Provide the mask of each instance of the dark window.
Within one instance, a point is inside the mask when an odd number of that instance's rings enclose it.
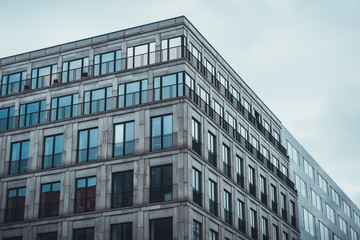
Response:
[[[210,213],[215,214],[213,215],[217,216],[217,185],[214,181],[210,180],[209,181],[209,207]]]
[[[96,188],[96,187],[96,177],[90,177],[86,178],[76,179],[76,186],[75,213],[79,213],[95,211]]]
[[[72,94],[74,95],[62,96],[64,97],[53,98],[51,104],[51,121],[57,120],[64,119],[77,116],[78,114],[78,100],[79,94]]]
[[[155,101],[163,99],[167,99],[172,98],[183,95],[183,83],[184,73],[182,72],[181,72],[173,74],[159,77],[155,77],[154,80],[154,97]]]
[[[153,117],[151,120],[152,127],[151,134],[152,138],[151,139],[151,149],[152,151],[165,149],[172,148],[172,115],[164,115],[166,116]]]
[[[201,172],[194,168],[192,170],[192,176],[193,194],[193,201],[200,206],[202,206],[201,188]]]
[[[256,197],[256,192],[255,175],[255,169],[253,167],[249,166],[249,173],[248,177],[249,183],[249,189],[251,194],[255,197]]]
[[[150,220],[150,240],[169,240],[173,239],[172,222],[172,217],[168,217],[170,218],[166,218],[154,219]]]
[[[73,240],[94,240],[94,228],[92,227],[90,227],[88,228],[74,229],[73,232]]]
[[[112,208],[115,208],[131,206],[133,205],[133,171],[125,171],[123,172],[115,173],[113,174],[112,195]]]
[[[12,144],[11,158],[10,169],[9,174],[14,174],[26,172],[28,171],[28,167],[29,149],[29,140],[25,141],[13,143]]]
[[[56,183],[43,184],[42,187],[41,197],[40,210],[40,218],[50,217],[57,216],[59,215],[59,211],[60,193],[60,188],[61,184],[60,182],[56,182]]]
[[[273,225],[272,235],[272,239],[275,240],[279,240],[279,236],[278,227],[279,226]]]
[[[218,233],[210,229],[210,240],[218,240]]]
[[[223,145],[223,157],[222,155],[223,163],[223,172],[227,177],[231,178],[231,167],[230,152],[230,148],[224,144]]]
[[[224,191],[224,214],[225,222],[231,225],[232,224],[232,220],[231,203],[231,193],[230,193],[225,190]]]
[[[79,131],[79,142],[78,147],[79,145],[78,154],[78,163],[80,163],[97,160],[97,150],[98,134],[98,130],[99,129],[95,128],[94,129],[90,129],[84,130]]]
[[[0,109],[0,131],[3,131],[14,128],[13,127],[14,119],[14,107],[10,107],[8,108]]]
[[[52,232],[50,233],[44,233],[38,234],[37,239],[38,240],[57,240],[57,237],[58,233],[56,232]]]
[[[193,239],[196,240],[201,240],[202,238],[202,230],[201,223],[198,222],[194,220],[193,223]]]
[[[111,225],[111,240],[131,240],[132,238],[132,223],[130,222],[128,223],[115,224]]]
[[[264,239],[269,239],[268,226],[268,220],[264,217],[262,217],[262,231],[263,239],[266,240]]]
[[[173,197],[172,196],[172,165],[166,165],[162,166],[152,167],[150,170],[150,202],[153,203],[167,201],[171,201]]]
[[[4,240],[22,240],[23,239],[22,236],[17,236],[15,237],[8,237],[2,239]]]
[[[241,186],[243,189],[244,187],[244,173],[243,160],[240,156],[236,155],[237,168],[236,172],[237,170],[237,184]]]
[[[287,210],[286,199],[286,195],[283,193],[281,193],[281,215],[284,220],[287,220]]]
[[[208,157],[210,164],[211,164],[216,167],[217,166],[216,161],[216,139],[215,135],[214,135],[210,132],[208,132]]]
[[[62,161],[63,143],[63,135],[58,135],[54,136],[51,136],[45,137],[44,157],[43,168],[45,169],[49,168],[58,167],[62,165]]]
[[[123,123],[115,125],[114,138],[114,157],[116,157],[134,154],[134,121],[131,122]]]
[[[296,212],[295,208],[295,204],[294,201],[290,200],[290,209],[291,225],[294,227],[296,227],[296,219],[295,210]]]
[[[12,222],[23,221],[24,219],[25,200],[26,192],[26,188],[18,188],[16,189],[9,189],[8,192],[7,199],[7,203],[5,217],[5,222]]]
[[[177,37],[163,40],[161,42],[162,61],[166,61],[176,59],[182,57],[182,50],[181,46],[183,45],[182,42],[183,38],[180,36],[181,37]]]
[[[38,124],[45,122],[45,113],[46,101],[44,100],[32,103],[24,104],[20,105],[20,106],[19,127],[28,126]]]
[[[127,48],[127,57],[128,55],[127,62],[127,67],[128,69],[142,66],[155,63],[155,42],[151,42],[153,43],[149,43],[133,47],[131,47]]]
[[[201,155],[201,134],[200,136],[201,127],[200,123],[197,120],[193,119],[192,120],[192,149],[200,155]]]
[[[106,87],[108,88],[104,88],[95,90],[87,91],[85,92],[84,101],[84,114],[95,113],[113,109],[112,108],[112,87]]]
[[[267,191],[266,178],[264,176],[260,175],[260,186],[261,198],[261,202],[266,205],[267,205]]]
[[[277,191],[275,186],[271,184],[271,190],[270,194],[271,200],[271,204],[272,212],[273,210],[276,214],[277,212]]]
[[[62,82],[69,82],[81,79],[81,78],[89,76],[88,75],[89,69],[88,67],[89,63],[89,59],[90,58],[86,57],[80,59],[69,61],[63,63]]]
[[[112,52],[95,55],[94,60],[94,76],[101,75],[118,71],[122,70],[121,69],[121,50],[117,50]]]
[[[47,86],[50,86],[54,80],[58,78],[57,75],[57,64],[54,64],[49,66],[34,69],[32,70],[31,89],[35,89],[40,88]]]
[[[23,91],[26,84],[26,82],[27,72],[25,71],[21,72],[8,75],[4,75],[2,78],[1,93],[2,96]]]
[[[257,239],[258,234],[257,233],[257,215],[255,210],[251,209],[250,210],[250,219],[251,235],[252,239]]]
[[[246,233],[245,214],[245,206],[244,202],[243,202],[239,200],[238,201],[238,218],[239,230],[244,233]]]
[[[282,240],[288,240],[288,234],[285,232],[283,232],[282,235]]]
[[[121,107],[125,107],[132,106],[144,103],[148,102],[147,101],[147,88],[148,80],[143,80],[141,81],[133,82],[119,85],[119,99],[118,106]]]

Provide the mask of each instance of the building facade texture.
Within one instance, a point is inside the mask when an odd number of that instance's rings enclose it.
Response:
[[[358,232],[359,210],[315,163],[285,129],[276,117],[184,16],[167,20],[0,59],[1,92],[0,105],[0,239],[212,239],[300,239],[303,232],[320,240],[319,222],[326,226],[332,239],[332,231],[343,240]],[[315,169],[349,205],[351,217],[338,213],[346,223],[336,220],[333,226],[328,221],[324,221],[326,196],[321,195],[323,203],[322,213],[317,214],[301,194],[298,176],[305,181],[303,165],[294,164],[294,151],[299,151],[298,158],[308,159]],[[308,226],[309,213],[315,215],[313,234]],[[331,227],[345,228],[347,232],[343,234]],[[289,145],[295,149],[289,155]],[[324,186],[323,180],[317,186]],[[306,186],[310,192],[311,183]]]

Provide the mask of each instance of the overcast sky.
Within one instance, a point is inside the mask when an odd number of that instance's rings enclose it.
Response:
[[[360,0],[223,0],[219,1],[209,0],[116,1],[102,0],[64,0],[58,1],[40,0],[0,0],[0,58],[24,52],[81,39],[118,30],[178,16],[185,15],[275,114],[288,129],[353,201],[360,207],[360,156],[360,35]]]

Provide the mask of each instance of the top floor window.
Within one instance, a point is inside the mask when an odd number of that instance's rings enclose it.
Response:
[[[3,131],[14,128],[13,127],[14,119],[14,107],[10,107],[6,108],[0,109],[0,131]]]
[[[80,59],[69,61],[63,63],[62,76],[62,83],[67,82],[69,82],[81,79],[82,77],[86,77],[88,76],[89,68],[89,59],[90,58],[86,57]]]
[[[213,76],[215,76],[215,67],[205,58],[204,57],[205,61],[204,59],[204,64],[209,73]]]
[[[151,42],[153,43],[149,43],[137,46],[127,48],[127,69],[129,69],[147,65],[155,63],[155,42]]]
[[[116,50],[118,51],[114,51],[106,53],[95,55],[94,60],[94,76],[96,76],[110,73],[118,71],[122,70],[121,69],[121,50]]]
[[[166,39],[161,41],[162,59],[162,61],[166,61],[176,59],[181,57],[182,51],[182,47],[181,49],[183,38],[181,37],[176,37],[174,38]]]
[[[2,76],[1,94],[2,96],[6,95],[23,91],[26,84],[27,71],[23,71],[23,72],[16,73]]]
[[[154,95],[155,101],[163,99],[167,99],[172,98],[183,95],[183,79],[184,75],[183,71],[178,73],[172,74],[164,76],[154,78]]]
[[[312,179],[314,179],[314,169],[304,157],[303,160],[303,169],[308,176]]]
[[[325,193],[328,193],[327,186],[327,182],[319,173],[318,176],[318,186],[323,190],[324,190]]]
[[[291,160],[292,160],[297,163],[299,162],[299,154],[297,150],[287,141],[287,149],[290,161]]]
[[[141,80],[143,81],[138,81],[119,85],[119,107],[126,107],[140,104],[148,102],[147,101],[147,88],[148,80]]]
[[[202,58],[202,55],[200,51],[191,43],[189,45],[189,50],[195,58],[196,59],[201,62]]]
[[[50,86],[57,77],[57,64],[54,64],[49,66],[33,69],[32,70],[31,89],[35,89],[40,88],[47,86]]]
[[[340,206],[340,196],[332,187],[331,190],[331,196],[333,201],[339,206]]]

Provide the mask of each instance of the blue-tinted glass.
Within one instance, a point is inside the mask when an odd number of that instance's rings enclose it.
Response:
[[[86,186],[86,179],[85,178],[83,179],[78,179],[77,182],[77,188],[82,188]]]
[[[8,191],[8,197],[10,198],[18,196],[17,195],[17,190],[16,189],[12,189]]]
[[[174,97],[176,97],[176,74],[171,74],[173,75],[170,75],[162,77],[162,99],[166,99]]]
[[[126,85],[126,106],[130,106],[139,104],[140,98],[140,92],[139,94],[140,88],[140,82],[133,82],[135,83],[130,83]]]
[[[90,132],[90,139],[89,146],[90,148],[95,147],[97,147],[97,129],[91,129]]]
[[[102,60],[103,64],[105,62],[111,61],[114,61],[114,52],[112,52],[108,53],[102,54]]]
[[[71,70],[81,68],[82,64],[82,59],[77,60],[71,61],[69,65],[70,65],[69,68]]]
[[[27,104],[27,111],[28,115],[30,113],[38,112],[39,110],[39,102],[37,102],[33,103]]]
[[[125,91],[124,93],[125,86],[126,85],[122,84],[120,85],[119,86],[119,97],[118,101],[119,107],[124,107],[125,105]]]
[[[5,109],[0,109],[0,131],[2,131],[6,130],[8,125],[9,109],[7,108]]]
[[[155,101],[160,100],[160,91],[161,93],[160,84],[160,78],[158,77],[157,76],[154,80],[154,97]]]
[[[155,117],[157,118],[152,118],[152,150],[157,150],[161,149],[161,117]]]
[[[42,186],[42,193],[49,192],[50,192],[51,188],[51,184],[45,184],[43,185]]]
[[[16,161],[20,159],[20,143],[14,143],[16,144],[12,144],[12,161]]]
[[[130,122],[126,124],[125,141],[126,141],[125,148],[125,155],[132,154],[134,153],[134,122]]]
[[[172,146],[172,115],[168,115],[163,117],[163,148],[171,148]]]
[[[29,141],[24,141],[26,142],[22,142],[21,158],[22,159],[28,159],[29,153]]]
[[[66,106],[71,105],[71,102],[72,96],[66,96],[64,97],[60,97],[59,100],[59,107],[63,107]]]
[[[178,73],[178,96],[182,96],[183,94],[183,83],[182,85],[183,81],[183,72],[179,72],[181,73]]]
[[[40,102],[40,110],[43,111],[45,110],[46,106],[46,101],[44,100]]]
[[[23,197],[26,196],[26,188],[21,188],[19,189],[18,190],[18,195],[19,197]]]
[[[55,150],[54,152],[55,154],[62,153],[63,137],[63,135],[59,135],[55,136]]]
[[[59,102],[58,107],[59,105],[58,114],[58,119],[62,119],[71,117],[71,112],[72,96],[70,95],[71,96],[67,96],[59,98]]]
[[[42,76],[50,75],[51,71],[51,67],[49,66],[47,67],[39,68],[39,73],[38,71],[39,77]]]
[[[11,83],[17,82],[20,82],[21,78],[21,73],[17,73],[15,74],[9,75],[9,79],[8,81],[9,85]]]
[[[52,185],[52,189],[53,193],[55,191],[60,191],[60,189],[61,183],[59,182],[55,183],[53,183]]]
[[[114,153],[114,157],[121,156],[123,155],[124,139],[124,124],[118,124],[116,125],[115,126],[115,140]]]
[[[87,144],[88,138],[88,131],[86,130],[84,131],[80,131],[79,142],[79,149],[85,149],[89,146]]]
[[[46,137],[45,140],[45,153],[44,151],[45,156],[50,155],[52,155],[53,151],[53,143],[54,137]]]
[[[25,114],[26,105],[24,104],[20,106],[20,113],[21,115]]]
[[[3,86],[5,84],[7,84],[8,80],[8,75],[4,75],[6,76],[3,76],[2,81]]]
[[[116,60],[115,69],[116,71],[120,71],[121,69],[121,50],[117,50],[119,51],[116,51]]]
[[[92,177],[88,178],[88,185],[87,186],[89,187],[97,185],[96,184],[96,177]]]

